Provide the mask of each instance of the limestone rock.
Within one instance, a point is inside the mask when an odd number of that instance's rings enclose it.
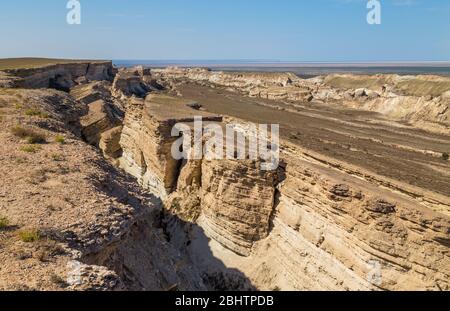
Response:
[[[205,230],[205,234],[240,255],[249,256],[253,243],[267,237],[269,230],[269,221],[273,212],[275,196],[275,187],[280,181],[277,171],[261,171],[258,162],[234,160],[219,160],[215,161],[204,161],[202,167],[202,209],[203,215],[200,224]]]
[[[104,153],[105,157],[115,159],[120,157],[122,150],[120,144],[120,139],[122,131],[123,126],[118,126],[102,133],[100,138],[99,147]]]
[[[57,87],[66,88],[75,85],[74,81],[82,77],[83,77],[88,81],[93,81],[112,80],[115,74],[115,69],[112,64],[112,62],[102,62],[85,62],[58,64],[34,68],[26,68],[6,70],[4,71],[9,75],[9,79],[12,79],[14,87],[31,88],[40,88]]]
[[[450,90],[448,91],[446,91],[446,92],[442,94],[442,98],[446,99],[450,99]]]
[[[111,95],[110,86],[111,88],[111,83],[108,81],[97,81],[91,83],[85,84],[81,84],[74,87],[70,89],[70,95],[79,101],[87,105],[95,101],[100,100],[106,100],[110,99]]]
[[[150,69],[140,66],[135,68],[125,69],[120,70],[116,76],[113,83],[112,88],[113,95],[117,97],[126,96],[128,97],[133,95],[142,98],[146,96],[150,91],[158,91],[164,88],[152,77]]]
[[[190,102],[167,96],[154,94],[148,96],[146,100],[132,99],[127,110],[120,144],[123,150],[121,161],[121,167],[139,179],[144,187],[153,190],[158,195],[164,198],[175,189],[179,172],[180,161],[173,158],[171,153],[172,143],[179,138],[171,136],[172,127],[178,122],[190,124],[194,121],[194,116],[202,116],[204,121],[221,121],[222,117],[195,110],[186,105]]]
[[[115,119],[110,109],[106,103],[102,100],[97,100],[89,105],[89,110],[88,114],[80,119],[80,123],[82,127],[82,133],[87,142],[91,144],[96,145],[99,143],[102,133],[118,125],[119,121]]]
[[[143,84],[140,76],[130,73],[121,71],[117,74],[113,83],[112,88],[114,96],[119,97],[122,95],[127,96],[135,95],[142,98],[148,93],[149,89]]]

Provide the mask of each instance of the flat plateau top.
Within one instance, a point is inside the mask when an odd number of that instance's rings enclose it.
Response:
[[[150,94],[146,99],[149,114],[154,118],[160,121],[171,120],[176,120],[182,122],[192,122],[195,116],[202,117],[204,121],[221,121],[222,117],[216,114],[191,108],[189,105],[196,104],[196,102],[188,99],[179,98],[160,94]]]
[[[59,59],[35,58],[7,58],[5,59],[0,59],[0,70],[23,69],[39,68],[52,65],[61,64],[86,63],[88,62],[95,63],[105,62],[101,60],[81,60]]]
[[[273,101],[257,98],[252,98],[236,93],[221,89],[216,89],[191,83],[181,85],[177,88],[183,97],[197,102],[208,112],[245,120],[257,124],[279,124],[281,137],[307,150],[313,151],[330,159],[338,160],[367,170],[373,173],[417,187],[438,193],[450,199],[450,162],[443,160],[440,155],[450,150],[450,140],[448,135],[430,133],[407,125],[388,120],[382,115],[371,112],[343,109],[342,107],[316,103],[312,104],[298,104],[294,107],[282,101]],[[426,151],[431,151],[440,156],[430,156]]]

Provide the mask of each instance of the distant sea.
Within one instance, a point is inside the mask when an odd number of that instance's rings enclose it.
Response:
[[[231,71],[292,72],[301,77],[311,77],[328,74],[335,73],[372,74],[377,74],[382,73],[389,74],[410,75],[429,74],[450,76],[450,62],[414,62],[396,63],[392,62],[378,63],[334,63],[304,62],[253,61],[243,60],[162,60],[116,60],[112,62],[119,67],[131,67],[140,65],[150,68],[164,68],[169,66],[188,67],[206,67],[212,70]]]

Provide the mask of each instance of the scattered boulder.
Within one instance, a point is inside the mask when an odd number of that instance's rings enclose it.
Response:
[[[383,214],[391,214],[396,212],[395,207],[396,209],[396,205],[385,200],[381,199],[378,199],[374,201],[369,201],[366,206],[366,209],[373,212]]]
[[[352,196],[352,193],[348,185],[343,184],[339,184],[332,187],[333,188],[329,191],[333,194],[339,197],[342,197],[347,198]]]
[[[363,97],[367,96],[366,90],[362,88],[358,89],[357,88],[354,92],[354,96],[357,97]]]
[[[187,105],[187,106],[195,110],[200,110],[203,106],[197,103],[190,103],[188,104]]]

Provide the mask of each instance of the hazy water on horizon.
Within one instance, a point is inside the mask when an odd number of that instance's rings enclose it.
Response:
[[[188,67],[206,67],[212,70],[229,71],[275,72],[292,72],[302,77],[309,77],[334,73],[373,74],[389,74],[410,75],[429,74],[450,76],[450,63],[437,63],[383,64],[356,64],[334,63],[289,63],[275,62],[253,61],[229,61],[225,60],[203,61],[194,61],[184,60],[174,61],[116,60],[112,62],[119,67],[131,67],[140,65],[151,68],[164,68],[169,66]]]

